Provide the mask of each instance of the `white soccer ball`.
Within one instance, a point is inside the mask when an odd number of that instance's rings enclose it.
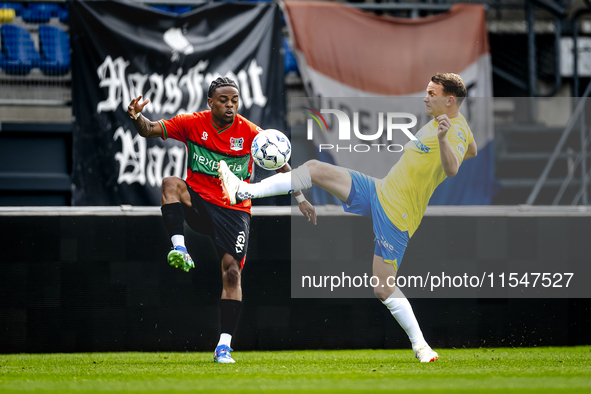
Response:
[[[291,153],[291,145],[289,139],[280,131],[273,129],[261,131],[254,139],[251,146],[251,155],[255,163],[264,169],[269,170],[277,169],[283,167],[289,160]]]

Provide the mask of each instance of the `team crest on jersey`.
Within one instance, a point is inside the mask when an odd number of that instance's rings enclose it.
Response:
[[[237,138],[231,137],[230,140],[230,146],[231,150],[233,150],[238,151],[243,149],[243,146],[244,138]]]

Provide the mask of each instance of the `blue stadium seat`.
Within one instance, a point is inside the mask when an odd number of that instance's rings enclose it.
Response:
[[[29,73],[31,69],[39,64],[40,58],[33,41],[28,31],[22,27],[10,25],[4,25],[0,27],[0,31],[2,42],[2,51],[4,58],[1,62],[0,66],[7,74],[20,75],[25,75]]]
[[[68,34],[64,31],[56,27],[50,26],[40,26],[39,31],[39,36],[41,59],[39,63],[39,67],[44,74],[49,75],[62,75],[69,72],[71,64],[70,45],[70,40]]]
[[[193,8],[190,6],[176,6],[156,5],[152,5],[152,7],[161,11],[170,12],[168,13],[182,14],[191,10]]]
[[[60,10],[58,12],[58,17],[61,23],[66,24],[68,24],[69,16],[69,5],[67,4],[61,4]]]
[[[59,19],[60,22],[67,25],[68,24],[69,16],[69,10],[60,10],[58,15]]]
[[[41,24],[49,22],[51,16],[51,12],[47,11],[37,11],[33,10],[25,9],[22,14],[23,21],[33,24]]]
[[[48,12],[50,13],[52,17],[57,17],[59,16],[59,12],[61,8],[59,4],[55,3],[37,3],[29,2],[28,5],[28,9],[33,11],[42,12]]]
[[[298,66],[294,55],[288,43],[288,42],[287,38],[283,38],[284,54],[285,70],[285,74],[287,74],[291,72],[294,72],[299,75],[300,74]]]
[[[174,6],[172,9],[172,11],[178,14],[182,14],[188,12],[192,10],[192,7],[190,6]]]
[[[168,12],[173,12],[173,9],[172,11],[171,7],[164,5],[151,5],[151,7],[161,11]]]
[[[21,16],[22,12],[25,8],[24,3],[20,2],[0,2],[0,8],[3,8],[14,9],[16,16]]]
[[[23,20],[28,23],[40,24],[49,22],[51,17],[59,17],[59,13],[61,9],[58,3],[35,3],[31,2],[28,4],[28,8],[23,10],[22,15]]]

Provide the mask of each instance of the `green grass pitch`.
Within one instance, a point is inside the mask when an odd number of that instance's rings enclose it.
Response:
[[[212,353],[117,353],[0,355],[0,392],[55,390],[61,392],[183,392],[203,390],[222,390],[229,393],[270,391],[275,392],[361,392],[384,391],[414,392],[451,390],[469,392],[551,393],[556,392],[591,393],[591,346],[581,347],[547,348],[439,349],[440,361],[420,365],[410,350],[285,351],[269,352],[233,352],[236,364],[217,364],[212,362]]]

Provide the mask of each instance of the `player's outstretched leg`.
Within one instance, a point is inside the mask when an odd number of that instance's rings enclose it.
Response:
[[[389,277],[395,277],[397,272],[395,268],[392,264],[386,263],[382,257],[374,255],[373,268],[373,275],[377,276],[380,282],[374,289],[375,294],[389,310],[392,315],[407,334],[412,345],[413,350],[417,359],[423,363],[436,361],[439,357],[437,353],[431,349],[424,338],[411,306],[409,302],[400,289],[390,285]]]
[[[242,182],[235,174],[233,174],[224,160],[220,160],[219,165],[218,172],[221,183],[224,199],[224,204],[235,205],[246,199],[247,195],[245,191],[240,192],[239,190]]]
[[[184,230],[183,226],[184,220],[184,212],[182,204],[184,203],[191,206],[190,196],[185,184],[181,179],[174,177],[168,177],[163,179],[162,188],[162,205],[161,210],[163,219],[173,245],[173,249],[168,254],[167,259],[170,265],[188,272],[192,268],[194,268],[194,263],[186,248],[184,240]]]
[[[279,173],[260,182],[255,184],[250,184],[239,179],[229,168],[225,161],[221,159],[218,171],[221,180],[225,204],[234,205],[248,199],[288,194],[311,187],[312,185],[308,168],[305,164],[288,173]]]
[[[220,175],[224,197],[228,205],[234,205],[246,199],[257,198],[288,194],[310,188],[315,184],[343,201],[347,199],[351,186],[351,177],[347,169],[315,160],[311,160],[290,172],[277,174],[260,182],[252,184],[242,181],[232,173],[226,163],[222,160],[218,171]]]

